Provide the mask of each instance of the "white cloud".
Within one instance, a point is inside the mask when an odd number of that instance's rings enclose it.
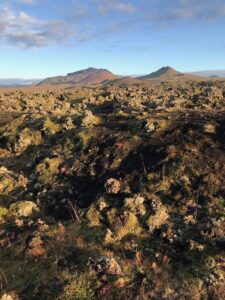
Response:
[[[60,44],[65,42],[69,39],[71,32],[68,24],[64,21],[53,20],[49,21],[38,19],[31,16],[23,12],[16,13],[8,7],[0,7],[0,42],[5,43],[12,46],[25,48],[32,47],[39,47],[54,44]]]
[[[73,15],[76,17],[82,18],[86,18],[89,17],[89,13],[90,13],[88,5],[84,3],[77,0],[76,0],[72,2],[72,7]]]
[[[193,22],[200,22],[214,21],[225,16],[225,7],[224,0],[170,0],[170,2],[163,0],[140,0],[136,1],[120,0],[70,0],[67,2],[61,2],[60,16],[55,19],[48,20],[34,17],[33,14],[25,12],[25,8],[19,10],[20,6],[18,3],[29,4],[42,3],[38,0],[2,0],[5,4],[0,4],[0,43],[16,47],[30,48],[31,47],[42,47],[55,44],[58,45],[66,43],[76,45],[83,43],[89,43],[93,41],[105,40],[122,32],[126,32],[143,28],[147,30],[155,27],[151,26],[160,23],[164,25],[170,22],[176,26],[177,21],[190,20]],[[49,5],[50,0],[45,0],[45,9],[49,10],[46,15],[50,15],[53,19],[54,13],[59,14],[59,10],[55,9]],[[158,26],[163,30],[166,26]]]
[[[17,0],[15,1],[22,4],[31,5],[38,3],[37,2],[37,0]]]
[[[207,0],[209,1],[201,0],[172,0],[169,5],[163,5],[163,1],[161,0],[158,2],[161,6],[162,10],[158,12],[157,18],[162,20],[171,21],[169,20],[190,19],[201,20],[205,21],[218,19],[219,18],[225,16],[225,5],[223,0]]]
[[[102,1],[97,1],[97,10],[102,14],[114,12],[118,12],[126,14],[131,14],[136,12],[137,11],[137,7],[135,6],[134,5],[119,1],[101,0]]]

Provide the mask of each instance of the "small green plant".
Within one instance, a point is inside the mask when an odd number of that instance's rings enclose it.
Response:
[[[76,274],[76,276],[72,277],[71,278],[69,274],[68,275],[69,284],[65,286],[63,294],[59,299],[60,300],[79,300],[94,299],[94,288],[95,288],[94,284],[91,279],[92,278],[88,278],[86,275],[80,274]]]

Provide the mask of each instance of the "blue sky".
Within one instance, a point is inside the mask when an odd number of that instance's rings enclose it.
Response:
[[[1,59],[0,78],[40,78],[63,74],[90,67],[106,68],[117,74],[144,74],[154,71],[162,66],[169,65],[180,71],[191,71],[225,69],[225,0],[133,0],[129,1],[123,0],[0,0],[0,55]]]

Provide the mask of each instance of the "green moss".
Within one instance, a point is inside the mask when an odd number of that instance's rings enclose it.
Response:
[[[225,217],[225,204],[223,199],[221,198],[214,198],[213,200],[212,198],[212,203],[210,203],[209,212],[210,217],[213,218],[219,219],[223,217]]]
[[[87,273],[85,275],[81,273],[82,274],[76,274],[73,277],[68,274],[67,273],[68,278],[67,279],[69,282],[64,288],[63,294],[57,299],[61,300],[82,300],[91,299],[89,300],[95,299],[95,294],[94,289],[96,289],[96,284],[93,278],[88,277]]]
[[[33,215],[33,213],[37,212],[38,210],[38,208],[36,204],[30,201],[18,201],[18,202],[11,204],[9,208],[8,215],[10,217],[27,217]]]
[[[83,129],[85,130],[81,130],[78,134],[78,137],[80,140],[83,148],[86,148],[88,145],[90,141],[93,136],[93,130],[89,129]]]
[[[169,217],[167,212],[165,208],[163,208],[159,211],[155,213],[157,214],[152,215],[148,218],[147,223],[146,221],[148,228],[149,226],[149,230],[154,230],[152,229],[158,228],[162,225],[165,224],[168,218]]]
[[[7,195],[15,189],[18,185],[18,184],[14,178],[10,176],[12,175],[10,174],[6,174],[5,176],[1,176],[0,174],[0,193],[4,195]]]
[[[6,215],[7,215],[8,210],[5,208],[0,206],[0,219]]]
[[[25,146],[22,148],[26,148],[26,146],[33,145],[37,145],[41,143],[42,141],[42,139],[41,132],[37,131],[30,131],[30,129],[29,128],[25,128],[20,134],[20,138]]]
[[[141,228],[138,221],[137,217],[132,213],[130,212],[126,214],[126,220],[124,226],[121,226],[117,231],[117,235],[121,238],[125,237],[126,235],[133,234],[137,235],[140,234],[141,230]]]
[[[92,206],[88,211],[86,216],[88,221],[89,226],[99,226],[101,224],[100,221],[100,217],[101,219],[100,213],[96,208]]]
[[[61,124],[57,123],[53,121],[49,118],[48,118],[44,121],[43,128],[44,130],[49,133],[52,134],[59,132],[62,128]]]
[[[57,158],[46,158],[43,162],[38,165],[37,164],[36,170],[39,174],[39,178],[45,183],[50,182],[54,175],[58,174],[59,172],[59,167],[63,161],[64,160],[60,157],[55,157]]]

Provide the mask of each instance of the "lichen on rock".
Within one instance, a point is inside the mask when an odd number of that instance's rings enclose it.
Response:
[[[30,217],[39,211],[38,207],[34,202],[30,201],[18,201],[18,202],[11,204],[9,207],[7,215],[7,218],[15,218],[26,217]]]

